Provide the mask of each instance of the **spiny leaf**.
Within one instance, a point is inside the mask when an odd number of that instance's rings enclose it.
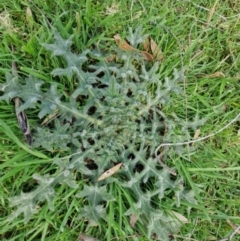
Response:
[[[107,192],[106,186],[98,187],[97,185],[93,186],[90,186],[84,185],[84,189],[76,194],[76,196],[80,198],[81,197],[88,197],[88,199],[92,204],[96,205],[100,204],[103,200],[106,201],[114,201],[115,199],[112,195]]]
[[[106,210],[102,205],[97,205],[93,206],[87,205],[89,206],[85,206],[82,208],[78,217],[79,219],[83,218],[87,218],[88,220],[88,227],[95,226],[97,226],[99,224],[99,220],[103,219],[105,220],[107,219],[107,215]]]
[[[81,68],[81,67],[88,59],[86,55],[90,52],[87,50],[78,55],[71,52],[70,49],[72,42],[73,35],[72,35],[66,40],[65,40],[61,37],[59,33],[56,32],[55,35],[56,42],[52,44],[42,44],[46,49],[52,51],[54,56],[61,56],[66,60],[67,66],[66,68],[58,68],[53,71],[52,70],[52,75],[56,76],[56,75],[60,76],[64,75],[69,77],[71,78],[72,77],[74,73],[78,76],[78,78],[84,81],[83,75],[84,73]]]
[[[54,56],[63,56],[67,53],[65,52],[69,52],[69,49],[72,44],[72,40],[74,36],[72,34],[68,39],[64,40],[57,31],[56,33],[55,31],[55,35],[54,37],[56,41],[55,44],[42,44],[43,47],[52,52]]]
[[[33,214],[37,212],[36,206],[33,200],[34,196],[32,193],[23,193],[23,192],[18,196],[16,196],[9,198],[10,206],[11,207],[17,206],[17,209],[11,213],[12,214],[8,217],[7,221],[11,221],[17,217],[22,213],[23,213],[24,217],[24,223],[27,223],[30,219]]]
[[[138,218],[138,222],[145,227],[149,238],[155,233],[157,239],[168,240],[168,235],[180,226],[174,224],[172,216],[159,209],[160,203],[162,208],[165,199],[170,201],[169,206],[180,206],[182,200],[197,204],[192,191],[186,190],[180,176],[174,181],[168,171],[161,168],[155,155],[155,151],[159,144],[165,141],[172,142],[185,141],[192,137],[192,130],[196,130],[205,121],[198,116],[194,119],[187,122],[173,113],[169,114],[164,113],[164,108],[167,104],[169,111],[173,94],[183,93],[181,85],[184,80],[184,70],[174,70],[173,77],[167,76],[162,80],[157,62],[152,67],[145,60],[148,56],[136,48],[146,38],[141,33],[141,27],[135,31],[131,29],[128,38],[130,45],[125,41],[120,48],[112,47],[111,52],[114,56],[113,61],[109,62],[105,60],[109,53],[101,53],[101,49],[87,50],[78,54],[72,52],[71,48],[73,36],[65,40],[57,32],[53,44],[42,44],[46,49],[52,52],[53,56],[62,58],[66,64],[52,71],[52,75],[60,75],[72,78],[72,82],[75,89],[70,93],[65,93],[58,88],[58,83],[46,85],[42,81],[34,77],[23,79],[14,78],[11,74],[6,74],[6,83],[0,85],[1,94],[0,99],[9,102],[12,98],[19,97],[23,103],[17,111],[33,108],[37,108],[39,119],[57,113],[52,122],[43,126],[35,128],[34,139],[34,147],[43,147],[53,154],[57,153],[53,163],[56,167],[56,172],[50,175],[33,175],[38,184],[33,191],[10,199],[10,203],[15,209],[10,217],[12,219],[23,213],[25,217],[25,222],[29,220],[36,210],[36,205],[39,201],[46,202],[50,209],[54,210],[54,191],[56,185],[67,185],[72,188],[78,188],[75,178],[79,172],[83,180],[87,179],[84,188],[76,196],[84,199],[84,207],[81,207],[79,217],[88,219],[90,225],[97,225],[101,219],[108,221],[107,217],[108,203],[118,198],[111,195],[111,185],[118,185],[131,195],[133,202],[125,215],[135,214]],[[194,150],[192,145],[186,150],[185,146],[164,149],[166,156],[183,155]],[[121,163],[122,167],[115,178],[111,177],[103,180],[101,176],[107,168],[112,167],[112,174],[116,171],[116,163]],[[12,133],[13,139],[21,148],[25,148],[30,154],[35,152],[26,149]],[[2,129],[9,135],[6,125],[2,122]],[[152,51],[157,50],[156,45],[152,41]],[[176,97],[181,101],[181,94]],[[97,183],[99,176],[102,181]]]
[[[174,183],[171,179],[170,177],[170,173],[166,170],[164,170],[159,174],[158,179],[155,183],[154,185],[158,188],[158,195],[159,199],[162,199],[164,196],[164,191],[169,188],[173,188],[174,187]]]
[[[134,32],[131,27],[130,29],[129,27],[129,36],[128,34],[127,39],[133,47],[137,47],[138,44],[144,42],[145,38],[146,40],[147,35],[142,35],[142,26],[138,26],[135,30]]]
[[[0,100],[5,100],[8,104],[10,100],[17,96],[18,96],[20,88],[19,82],[19,78],[9,73],[6,73],[5,77],[6,79],[6,83],[2,84],[0,84],[0,90],[5,93],[1,97],[0,95]]]

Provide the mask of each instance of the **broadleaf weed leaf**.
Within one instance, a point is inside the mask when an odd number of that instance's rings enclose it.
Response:
[[[71,93],[66,93],[59,89],[57,82],[48,84],[34,77],[30,76],[24,80],[16,79],[10,74],[6,74],[6,82],[0,85],[1,94],[0,99],[9,102],[12,98],[19,97],[22,101],[19,111],[35,108],[40,119],[55,113],[54,119],[42,126],[36,126],[33,132],[33,146],[37,148],[41,147],[52,154],[56,171],[48,175],[33,175],[38,185],[35,189],[28,193],[22,193],[18,196],[10,198],[10,206],[15,208],[8,220],[12,220],[23,213],[25,222],[29,221],[36,211],[36,205],[39,201],[47,203],[50,210],[54,210],[54,198],[56,185],[66,185],[72,188],[78,188],[76,174],[81,173],[84,188],[75,196],[84,200],[84,207],[80,208],[79,216],[88,219],[90,225],[97,225],[101,219],[107,220],[108,203],[118,199],[111,194],[111,185],[118,185],[127,192],[131,194],[132,204],[127,204],[128,208],[126,215],[135,214],[146,229],[149,237],[153,234],[157,234],[162,240],[167,240],[170,232],[168,222],[173,221],[158,204],[170,199],[171,206],[180,206],[183,199],[187,202],[196,204],[193,192],[186,189],[179,179],[173,180],[168,170],[163,170],[155,156],[155,151],[159,144],[166,141],[171,142],[183,141],[190,137],[192,131],[203,125],[205,120],[196,115],[196,118],[188,122],[175,114],[165,113],[164,105],[171,107],[172,96],[177,94],[177,98],[181,101],[183,91],[181,85],[184,80],[184,70],[173,70],[173,76],[167,76],[163,79],[160,78],[159,66],[156,62],[152,67],[145,62],[142,56],[119,49],[111,49],[115,56],[115,61],[109,62],[105,59],[106,54],[92,48],[78,54],[71,52],[73,36],[65,40],[56,32],[54,43],[41,45],[56,58],[64,59],[65,65],[53,70],[52,75],[70,78],[75,88]],[[145,40],[146,36],[142,34],[142,30],[140,26],[134,32],[131,28],[128,38],[129,43],[134,47]],[[110,178],[97,182],[98,178],[106,171],[117,165],[122,162],[122,167]],[[186,153],[185,147],[165,149],[164,162],[169,155],[181,156]]]

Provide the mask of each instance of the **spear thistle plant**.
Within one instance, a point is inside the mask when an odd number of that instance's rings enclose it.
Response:
[[[33,136],[33,148],[42,147],[52,154],[58,153],[52,162],[56,165],[56,173],[42,176],[34,173],[33,177],[38,183],[37,188],[29,193],[22,193],[18,196],[10,198],[10,205],[16,208],[7,220],[12,221],[22,213],[27,223],[36,211],[37,203],[45,201],[50,210],[54,211],[54,191],[57,184],[78,188],[76,180],[76,173],[80,172],[87,180],[83,189],[77,193],[77,197],[87,199],[88,203],[80,209],[79,218],[83,217],[88,220],[89,226],[98,224],[99,220],[108,220],[108,214],[107,203],[115,200],[108,188],[114,183],[129,191],[134,199],[134,204],[130,206],[125,215],[136,215],[139,222],[145,226],[149,239],[154,233],[158,239],[167,240],[170,234],[176,231],[176,223],[173,216],[161,209],[162,205],[167,199],[171,207],[175,208],[181,206],[181,201],[197,204],[192,191],[185,189],[181,175],[173,178],[170,173],[159,165],[158,160],[154,153],[159,144],[163,142],[174,142],[187,140],[191,137],[191,133],[205,122],[197,117],[187,122],[174,114],[167,116],[164,112],[163,106],[172,104],[171,99],[172,95],[183,93],[181,86],[184,78],[183,70],[173,70],[173,76],[160,80],[159,65],[147,63],[139,53],[112,48],[112,52],[115,56],[114,61],[106,61],[107,53],[96,48],[76,54],[71,51],[72,36],[65,40],[56,32],[54,44],[42,44],[46,50],[51,51],[53,56],[61,58],[65,61],[65,67],[52,70],[52,76],[65,76],[73,80],[76,88],[72,93],[64,94],[58,88],[57,82],[50,85],[48,89],[42,87],[44,82],[32,76],[25,79],[6,74],[6,83],[1,85],[0,89],[3,93],[0,99],[8,102],[18,96],[23,102],[18,111],[34,108],[39,110],[38,115],[41,119],[58,112],[58,117],[53,120],[51,124],[35,128]],[[98,177],[107,170],[119,163],[123,164],[120,170],[111,177],[98,182]],[[144,40],[138,28],[136,32],[131,31],[128,40],[135,47]],[[187,151],[183,147],[165,149],[165,153],[181,155]]]

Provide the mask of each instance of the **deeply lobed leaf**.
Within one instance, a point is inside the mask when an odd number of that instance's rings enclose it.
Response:
[[[53,162],[59,167],[55,174],[48,176],[33,175],[39,186],[33,191],[10,199],[11,206],[17,208],[10,217],[10,221],[23,213],[27,222],[34,213],[37,202],[47,201],[49,208],[54,209],[53,199],[55,185],[64,183],[73,188],[79,187],[75,181],[75,172],[81,172],[83,176],[88,178],[89,182],[76,196],[80,198],[86,198],[88,204],[81,209],[79,217],[87,218],[90,225],[96,225],[100,219],[107,220],[107,203],[115,200],[108,190],[108,185],[114,181],[123,188],[127,189],[132,193],[134,202],[125,215],[129,215],[136,212],[147,229],[149,238],[154,232],[160,239],[167,240],[169,234],[174,231],[169,228],[169,223],[173,220],[153,202],[160,203],[166,196],[172,200],[172,205],[179,206],[182,199],[197,204],[192,191],[186,190],[182,183],[181,177],[176,180],[172,180],[171,175],[166,170],[162,170],[155,155],[155,151],[159,144],[166,140],[171,142],[187,140],[191,135],[191,131],[203,124],[205,120],[197,117],[191,122],[187,122],[174,114],[170,116],[166,115],[161,107],[162,103],[170,106],[172,93],[182,94],[180,83],[184,80],[183,70],[174,70],[174,76],[160,80],[159,67],[157,63],[152,66],[147,65],[142,56],[117,49],[113,50],[116,55],[117,63],[109,63],[102,58],[103,54],[96,54],[96,50],[90,50],[77,54],[71,52],[72,36],[66,41],[56,32],[54,43],[42,45],[55,56],[63,58],[66,63],[66,67],[53,70],[52,75],[65,76],[76,79],[75,91],[67,96],[60,93],[55,83],[43,89],[43,82],[31,76],[25,80],[21,80],[10,75],[6,75],[6,83],[0,86],[0,90],[4,92],[0,99],[8,101],[16,97],[21,98],[23,103],[19,108],[19,112],[29,108],[35,108],[39,110],[38,117],[42,118],[57,112],[59,116],[51,125],[44,127],[36,127],[34,137],[34,146],[43,148],[53,153],[58,151],[59,155]],[[116,179],[112,178],[97,182],[99,175],[118,163],[123,163],[122,168],[115,175]],[[134,33],[131,29],[128,39],[131,44],[135,46],[144,40],[139,27]],[[183,147],[166,150],[172,155],[176,153],[181,156],[185,151]]]

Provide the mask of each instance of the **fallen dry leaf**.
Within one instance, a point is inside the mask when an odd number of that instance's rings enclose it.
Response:
[[[114,35],[114,38],[116,43],[120,49],[127,51],[131,51],[141,53],[144,58],[145,59],[149,61],[153,62],[153,56],[147,52],[145,51],[141,51],[133,47],[124,40],[122,39],[121,38],[119,34],[115,34],[117,35]]]
[[[116,43],[120,49],[128,51],[136,51],[138,52],[139,50],[135,48],[128,44],[125,40],[121,39],[120,35],[119,34],[115,34],[117,35],[114,35],[114,38]]]
[[[216,72],[212,74],[207,75],[204,77],[213,78],[217,78],[224,77],[224,74],[222,72],[218,71],[219,72]]]
[[[138,218],[135,214],[131,214],[130,219],[130,226],[133,227],[134,227],[138,219]]]
[[[233,230],[236,230],[237,226],[234,224],[228,219],[226,220],[229,225],[231,226]],[[237,234],[240,234],[240,231],[237,231]]]
[[[194,140],[198,138],[200,134],[200,129],[197,129],[195,132],[193,139]],[[194,141],[192,144],[193,147],[194,143]]]
[[[99,240],[90,236],[83,234],[81,234],[78,239],[78,241],[99,241]]]
[[[181,222],[184,223],[189,223],[188,219],[181,214],[177,212],[173,211],[170,212]]]
[[[200,129],[197,129],[195,132],[193,139],[197,139],[199,137],[200,133]]]
[[[162,61],[164,57],[163,54],[162,50],[161,50],[154,40],[151,38],[150,39],[150,45],[153,56],[153,58],[159,61]]]
[[[144,51],[149,52],[150,51],[150,47],[149,38],[146,38],[144,42],[143,43],[143,47]]]
[[[153,61],[154,59],[152,55],[145,51],[140,51],[143,56],[146,60],[151,61],[153,64]]]
[[[98,181],[104,180],[105,179],[111,176],[119,170],[122,165],[122,163],[120,163],[115,166],[111,168],[102,174],[98,179]]]
[[[116,55],[110,55],[104,59],[108,62],[112,62],[116,60]]]
[[[27,6],[26,13],[26,21],[30,27],[33,27],[34,22],[32,12],[30,8],[28,7]]]
[[[170,211],[171,217],[167,223],[166,221],[166,227],[170,232],[175,234],[178,233],[183,225],[189,222],[188,219],[181,214],[177,212],[173,211]]]

